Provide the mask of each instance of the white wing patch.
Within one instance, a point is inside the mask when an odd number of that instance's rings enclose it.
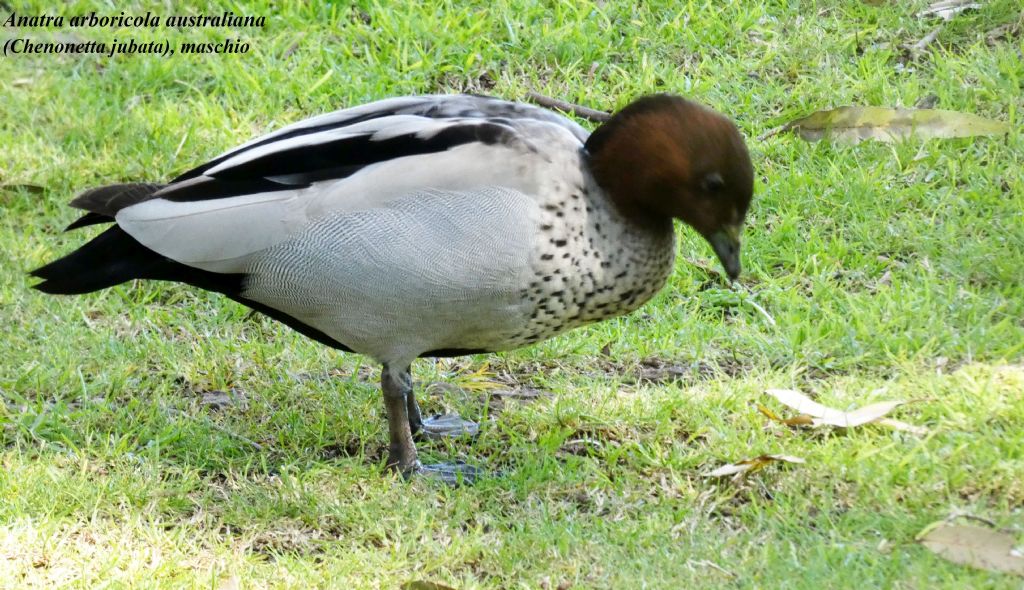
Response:
[[[115,218],[119,226],[145,246],[176,261],[202,269],[217,272],[237,272],[251,254],[270,246],[303,228],[308,221],[299,205],[301,190],[287,190],[202,201],[176,202],[158,198],[125,208],[118,212]]]

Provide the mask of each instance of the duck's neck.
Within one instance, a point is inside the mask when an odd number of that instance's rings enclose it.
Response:
[[[671,232],[672,218],[656,210],[647,205],[648,199],[642,198],[656,190],[658,182],[651,166],[647,165],[634,154],[619,154],[612,157],[607,154],[608,148],[599,153],[584,151],[584,160],[592,183],[598,187],[607,200],[621,216],[625,220],[642,231],[653,233]]]

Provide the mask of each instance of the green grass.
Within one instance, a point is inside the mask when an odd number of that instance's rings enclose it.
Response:
[[[913,16],[926,2],[679,2],[495,2],[409,4],[393,11],[376,2],[339,5],[223,2],[208,9],[267,16],[262,31],[139,31],[135,40],[247,40],[251,53],[231,56],[13,56],[0,59],[0,184],[43,186],[42,192],[10,188],[0,191],[0,394],[0,587],[287,587],[396,588],[409,580],[433,580],[459,588],[1014,588],[1021,579],[950,565],[912,542],[922,527],[957,510],[983,516],[1020,534],[1024,524],[1024,237],[1024,63],[1021,33],[988,44],[986,32],[1022,18],[1015,0],[994,0],[947,23],[921,60],[908,62],[900,45],[915,42],[939,23]],[[610,110],[641,94],[666,90],[694,97],[734,117],[748,139],[759,178],[745,238],[745,283],[777,322],[774,327],[694,262],[714,268],[709,248],[688,229],[681,232],[678,267],[667,289],[641,311],[518,352],[415,365],[416,380],[461,385],[426,396],[427,411],[455,410],[486,422],[477,441],[422,445],[427,458],[457,456],[505,474],[457,490],[380,474],[386,435],[374,366],[359,356],[336,354],[223,298],[169,284],[133,284],[82,297],[54,298],[31,291],[25,271],[75,247],[96,231],[59,233],[76,215],[64,203],[88,186],[124,180],[163,180],[259,133],[306,116],[383,97],[413,93],[472,91],[519,99],[531,90]],[[782,135],[759,141],[756,136],[792,118],[841,104],[912,105],[933,95],[939,108],[969,111],[1011,122],[1015,130],[1006,137],[838,147]],[[755,409],[766,387],[795,387],[842,409],[884,399],[922,399],[896,416],[931,429],[925,437],[870,426],[844,432],[794,431],[768,423]],[[767,468],[738,484],[701,477],[713,467],[766,452],[805,457],[806,465]],[[532,403],[487,404],[480,381],[500,379],[551,393]],[[652,357],[690,371],[678,381],[636,384],[630,376]],[[62,14],[144,12],[103,2],[72,2]],[[243,402],[215,412],[200,403],[203,392],[231,391]],[[82,39],[109,40],[128,31],[63,30]],[[14,3],[18,13],[55,13],[52,3]],[[4,29],[4,36],[55,34]]]

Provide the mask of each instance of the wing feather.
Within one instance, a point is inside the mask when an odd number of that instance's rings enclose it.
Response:
[[[380,206],[393,198],[423,189],[470,190],[499,185],[533,195],[538,189],[533,169],[552,162],[551,153],[579,151],[587,133],[566,118],[539,108],[482,97],[454,96],[392,99],[324,115],[295,124],[241,146],[185,174],[153,194],[152,198],[123,208],[116,213],[116,222],[140,243],[176,261],[213,272],[242,272],[252,255],[289,238],[320,217],[331,212],[358,211]]]
[[[175,182],[201,175],[226,160],[246,151],[288,139],[334,129],[346,128],[392,116],[409,115],[430,119],[484,119],[488,118],[531,119],[557,125],[572,133],[581,143],[586,141],[590,133],[568,118],[540,107],[490,97],[470,95],[427,95],[386,99],[317,116],[294,123],[264,136],[254,139],[228,151],[174,179]]]

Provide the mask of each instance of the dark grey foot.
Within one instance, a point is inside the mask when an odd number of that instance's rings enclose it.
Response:
[[[451,486],[472,485],[487,473],[482,469],[463,463],[439,463],[421,465],[410,475],[414,476],[435,479]]]
[[[479,431],[479,425],[475,422],[463,419],[457,414],[446,414],[430,417],[422,420],[418,435],[429,439],[437,439],[456,438],[464,436],[476,436]]]

